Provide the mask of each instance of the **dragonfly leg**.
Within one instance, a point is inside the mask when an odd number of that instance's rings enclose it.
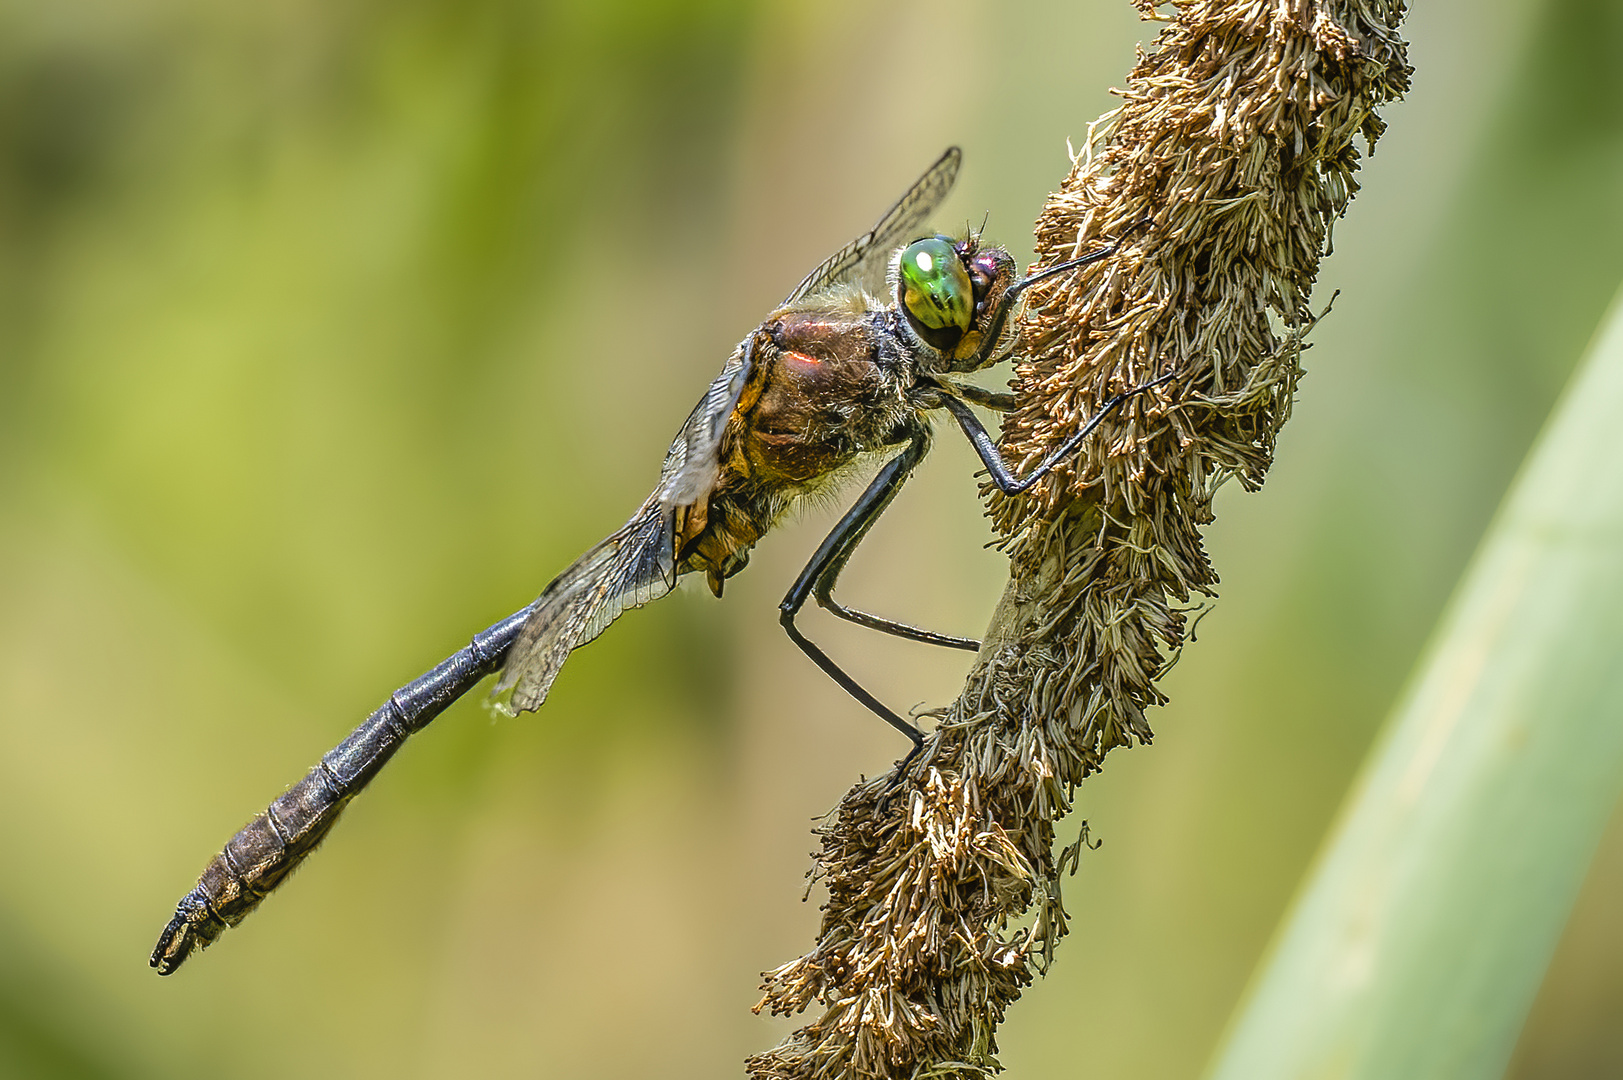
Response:
[[[886,618],[845,606],[833,597],[832,592],[840,575],[868,528],[883,510],[917,462],[916,459],[894,483],[889,496],[874,510],[866,523],[846,533],[838,525],[826,543],[832,542],[836,536],[843,536],[843,541],[835,544],[826,562],[815,557],[800,577],[807,579],[814,565],[819,571],[812,577],[812,595],[821,607],[840,618],[873,630],[924,643],[976,652],[981,644],[976,639],[944,634]],[[924,451],[920,450],[918,457],[922,458]]]
[[[871,629],[918,642],[977,652],[981,643],[975,639],[939,633],[846,607],[834,599],[831,594],[836,579],[846,560],[841,559],[837,565],[831,566],[814,589],[814,596],[821,607],[840,618]]]
[[[1026,289],[1050,278],[1079,268],[1107,257],[1116,252],[1119,244],[1112,242],[1081,257],[1069,260],[1030,275],[1012,284],[1001,298],[991,324],[984,334],[982,344],[972,362],[960,370],[977,370],[990,364],[1004,335],[1003,330],[1010,313],[1017,307],[1017,300]]]
[[[992,438],[966,403],[951,396],[943,395],[940,403],[952,413],[984,464],[994,483],[1004,494],[1013,495],[1026,491],[1078,448],[1081,444],[1114,409],[1133,396],[1170,381],[1174,374],[1168,374],[1118,394],[1105,403],[1080,430],[1069,438],[1024,477],[1016,477],[1003,459]]]
[[[1018,398],[1012,393],[989,390],[972,384],[954,383],[953,388],[961,396],[968,401],[999,412],[1012,412],[1018,407]]]
[[[795,618],[809,597],[817,596],[820,602],[835,603],[827,595],[844,564],[928,450],[929,433],[921,427],[902,451],[887,463],[819,547],[780,603],[780,623],[793,641],[821,670],[872,712],[914,742],[914,755],[922,747],[923,736],[917,727],[882,703],[832,660],[797,628]],[[837,613],[855,622],[893,633],[905,630],[900,636],[941,644],[967,642],[879,619],[833,605]]]

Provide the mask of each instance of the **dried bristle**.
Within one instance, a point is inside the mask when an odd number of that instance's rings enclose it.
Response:
[[[1118,255],[1033,289],[1017,380],[1024,406],[1004,428],[1004,455],[1029,469],[1113,394],[1175,371],[1175,380],[1134,398],[1104,424],[1073,461],[1023,498],[994,497],[989,511],[1011,556],[1012,578],[966,688],[906,780],[891,793],[884,777],[853,789],[822,831],[817,870],[831,894],[815,949],[766,976],[762,1008],[792,1014],[820,1002],[823,1014],[747,1066],[757,1078],[971,1077],[996,1071],[994,1028],[1066,932],[1053,834],[1079,783],[1112,747],[1151,739],[1144,709],[1164,700],[1153,682],[1186,632],[1182,604],[1217,581],[1200,538],[1218,485],[1235,476],[1249,489],[1261,484],[1294,392],[1316,274],[1335,218],[1347,208],[1361,154],[1383,131],[1375,111],[1408,87],[1401,1],[1191,0],[1180,5],[1119,92],[1125,104],[1095,124],[1087,148],[1036,224],[1039,264],[1050,265],[1119,238]]]

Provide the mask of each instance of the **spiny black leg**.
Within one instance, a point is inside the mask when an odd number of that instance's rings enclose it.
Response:
[[[832,661],[819,647],[804,636],[794,624],[794,612],[782,611],[780,621],[790,637],[812,661],[841,687],[886,722],[911,740],[915,752],[922,747],[923,735],[916,727],[883,704]]]
[[[1012,393],[989,390],[972,384],[952,383],[953,387],[961,397],[975,404],[1000,412],[1012,412],[1018,407],[1018,398]]]
[[[1002,458],[992,438],[966,403],[951,396],[942,395],[942,405],[952,413],[986,467],[994,483],[1006,495],[1016,495],[1027,490],[1078,448],[1081,444],[1114,409],[1133,396],[1170,381],[1174,375],[1170,373],[1112,397],[1079,431],[1068,439],[1024,477],[1016,478]]]
[[[940,633],[847,607],[833,598],[832,591],[839,576],[871,523],[873,519],[836,543],[835,535],[840,533],[839,526],[824,544],[832,544],[826,562],[820,564],[815,555],[813,561],[821,570],[812,582],[812,595],[821,607],[838,617],[864,627],[918,642],[969,651],[978,651],[980,643],[975,639]],[[889,502],[888,497],[872,514],[875,519]],[[905,474],[895,483],[898,490]],[[918,463],[915,459],[908,471]],[[920,459],[925,451],[919,451]]]
[[[1012,300],[1021,292],[1052,277],[1065,273],[1109,256],[1117,251],[1120,244],[1112,242],[1103,247],[1078,258],[1071,259],[1028,276],[1011,286],[1006,298]]]
[[[821,607],[837,617],[880,632],[923,643],[978,652],[979,640],[939,633],[844,606],[831,595],[839,576],[868,529],[864,524],[844,542],[817,575],[813,584],[813,596]],[[869,523],[878,516],[889,502],[888,498],[873,513]],[[906,478],[905,474],[894,482],[892,497]]]
[[[978,640],[939,633],[881,617],[855,609],[848,608],[833,599],[831,592],[838,573],[843,567],[843,560],[840,566],[831,569],[814,593],[819,605],[832,614],[858,625],[913,641],[977,652],[981,644]]]
[[[810,596],[825,594],[859,542],[898,493],[901,486],[928,450],[929,440],[927,429],[919,428],[903,451],[886,464],[821,544],[780,603],[780,623],[797,646],[825,673],[866,707],[913,742],[914,748],[906,760],[910,761],[923,745],[923,736],[919,729],[883,704],[845,672],[798,630],[794,619]]]
[[[1030,287],[1060,274],[1072,271],[1113,254],[1119,248],[1115,242],[1075,259],[1070,260],[1031,275],[1010,285],[1000,300],[991,325],[984,333],[982,344],[974,359],[972,370],[989,364],[1003,334],[1004,325],[1020,294]]]

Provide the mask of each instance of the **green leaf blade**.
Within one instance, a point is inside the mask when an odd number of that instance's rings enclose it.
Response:
[[[1502,506],[1285,923],[1209,1075],[1217,1080],[1325,1077],[1496,1077],[1502,1074],[1623,782],[1623,438],[1623,303],[1617,303]]]

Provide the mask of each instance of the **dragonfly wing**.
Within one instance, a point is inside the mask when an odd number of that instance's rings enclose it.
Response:
[[[734,353],[690,415],[667,452],[659,486],[626,525],[585,554],[549,584],[535,604],[511,652],[495,691],[498,697],[511,691],[504,706],[513,712],[532,710],[543,704],[551,685],[572,650],[596,638],[619,614],[662,597],[674,587],[676,578],[675,525],[678,509],[707,500],[719,477],[719,449],[723,433],[751,373],[754,333]]]
[[[657,497],[667,508],[696,505],[709,496],[719,475],[720,446],[727,424],[738,404],[754,367],[753,362],[756,335],[752,332],[737,348],[692,412],[667,453]]]
[[[872,229],[833,254],[809,274],[786,299],[783,306],[793,304],[829,286],[849,281],[870,285],[876,277],[882,281],[891,253],[904,242],[916,239],[918,231],[951,190],[961,164],[961,150],[950,146],[943,154],[875,225]]]
[[[594,639],[625,610],[641,606],[667,594],[675,584],[674,544],[671,513],[656,497],[650,498],[625,526],[586,553],[548,585],[535,604],[510,653],[495,692],[498,696],[512,690],[505,706],[513,712],[537,709],[544,701],[552,683],[572,650]]]

